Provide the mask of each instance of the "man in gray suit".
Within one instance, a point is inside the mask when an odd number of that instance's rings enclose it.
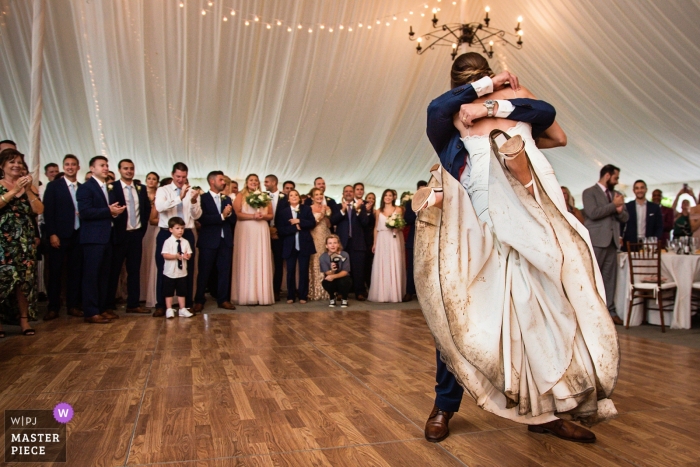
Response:
[[[629,215],[626,209],[623,196],[613,189],[619,180],[620,169],[614,165],[608,164],[601,169],[598,183],[584,191],[582,196],[585,215],[585,226],[589,231],[596,258],[603,278],[606,297],[607,307],[615,324],[622,325],[623,321],[618,316],[615,309],[614,298],[616,284],[617,264],[617,253],[620,243],[620,223],[628,221]]]

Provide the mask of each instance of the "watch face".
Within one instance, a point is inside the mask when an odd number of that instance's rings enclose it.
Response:
[[[483,103],[486,105],[495,105],[495,101],[493,100],[487,100]]]

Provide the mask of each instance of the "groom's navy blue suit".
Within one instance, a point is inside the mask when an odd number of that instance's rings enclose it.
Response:
[[[197,246],[199,250],[197,290],[194,300],[195,303],[205,305],[205,291],[212,271],[216,266],[217,276],[217,284],[215,293],[218,305],[230,301],[230,290],[231,282],[230,277],[232,260],[233,234],[237,219],[235,211],[231,211],[231,215],[224,220],[221,215],[226,206],[232,205],[231,197],[227,196],[220,201],[222,208],[218,208],[210,191],[201,195],[201,201],[202,215],[198,220],[201,226],[198,237]]]
[[[427,132],[428,137],[439,157],[442,165],[455,179],[460,179],[460,172],[466,161],[467,152],[460,138],[460,134],[453,124],[453,115],[460,111],[461,104],[472,103],[478,96],[471,83],[450,90],[433,100],[428,107]],[[522,98],[508,100],[516,107],[507,119],[531,123],[533,137],[537,137],[554,123],[556,113],[554,107],[543,101]],[[463,389],[457,382],[454,376],[440,359],[440,352],[436,350],[437,367],[436,376],[436,394],[435,405],[440,409],[447,412],[458,412],[463,395]]]
[[[88,318],[106,311],[107,292],[110,270],[112,251],[112,228],[113,218],[106,197],[99,184],[93,177],[80,186],[76,196],[81,224],[80,231],[80,240],[83,250],[83,269],[82,284],[84,317]]]
[[[366,291],[364,281],[364,265],[367,247],[364,234],[364,227],[368,225],[369,217],[364,205],[358,210],[354,208],[348,213],[342,214],[342,204],[336,204],[330,218],[331,224],[335,226],[337,235],[339,236],[343,250],[347,252],[350,257],[351,265],[351,274],[355,296],[362,295],[366,295]]]

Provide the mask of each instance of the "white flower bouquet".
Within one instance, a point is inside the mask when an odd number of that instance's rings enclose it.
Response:
[[[407,225],[405,220],[400,213],[394,212],[387,220],[385,226],[393,231],[393,237],[396,238],[397,230],[401,230]]]
[[[271,198],[267,192],[257,190],[249,194],[246,198],[246,202],[252,207],[256,209],[266,208],[271,202]]]

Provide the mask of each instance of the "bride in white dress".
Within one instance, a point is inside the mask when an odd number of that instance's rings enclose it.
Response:
[[[549,163],[537,146],[529,124],[503,119],[482,119],[467,128],[456,114],[454,123],[470,156],[459,181],[441,167],[434,169],[430,187],[442,187],[442,206],[423,209],[418,218],[415,247],[416,277],[426,278],[416,283],[420,303],[443,360],[480,407],[506,418],[533,426],[563,418],[592,424],[615,415],[616,411],[609,398],[616,384],[619,361],[617,334],[606,307],[604,289],[587,231],[567,209],[560,186]],[[525,152],[512,160],[493,150],[489,134],[493,130],[502,130],[510,136],[523,138]],[[507,87],[474,102],[474,108],[483,107],[483,100],[533,96],[524,89],[515,94]],[[542,140],[539,146],[547,147],[548,141]]]

